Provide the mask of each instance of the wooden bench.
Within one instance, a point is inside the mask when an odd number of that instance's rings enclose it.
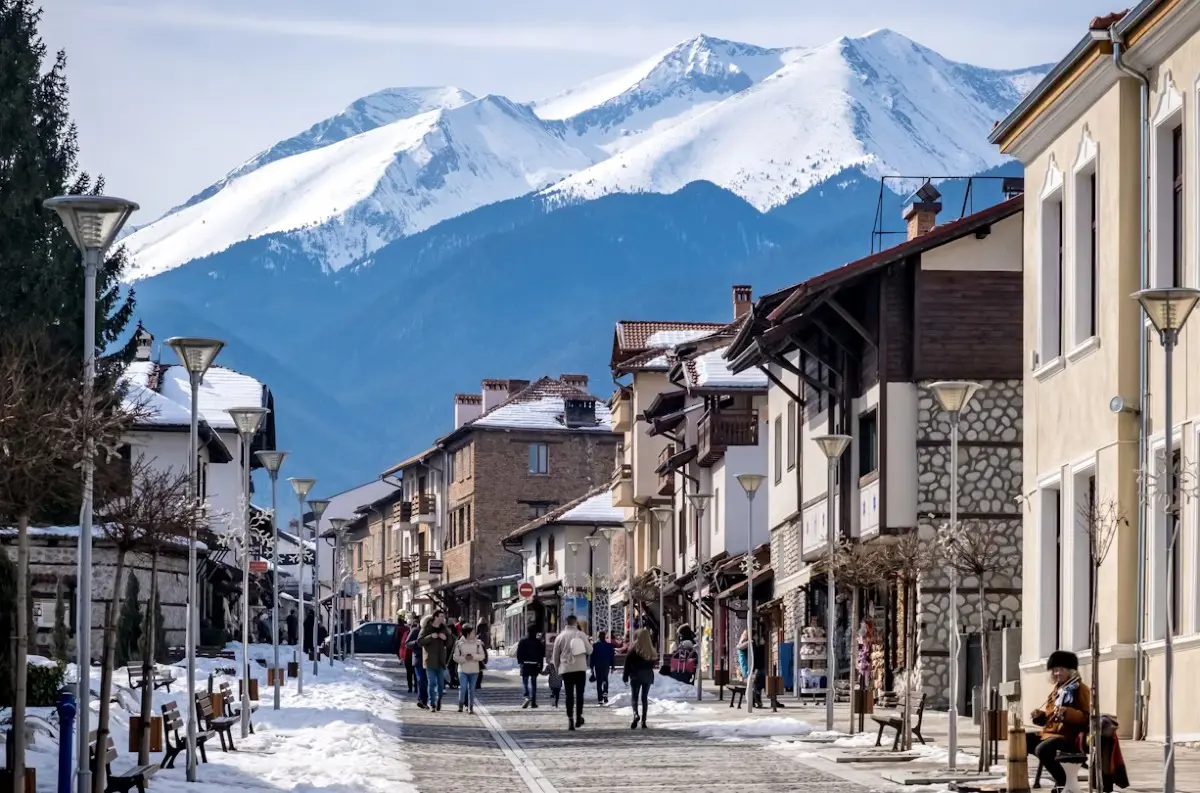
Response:
[[[240,700],[234,700],[232,693],[232,689],[230,683],[221,683],[220,688],[224,705],[225,715],[231,717],[236,718],[240,720],[241,712],[241,705]],[[250,714],[252,715],[258,710],[258,704],[250,701]],[[254,728],[252,720],[249,723],[249,732],[254,735]],[[236,701],[238,707],[233,707]]]
[[[218,736],[223,751],[237,751],[233,739],[232,728],[237,722],[237,718],[214,714],[211,696],[205,694],[196,694],[196,710],[198,718],[198,722],[206,731],[215,732]]]
[[[153,683],[153,688],[156,690],[164,688],[170,693],[170,687],[174,680],[174,676],[166,672],[155,669],[152,675]],[[127,670],[130,687],[135,690],[139,689],[145,684],[144,673],[143,669],[139,667],[128,667]]]
[[[892,751],[898,750],[900,739],[904,728],[903,713],[887,716],[871,715],[872,720],[879,725],[876,747],[880,746],[885,728],[893,728],[896,732],[896,736],[893,744]],[[924,709],[926,702],[926,696],[923,692],[915,713],[916,719],[912,729],[913,733],[923,745],[926,742],[921,733]]]
[[[145,793],[147,780],[158,770],[158,765],[135,765],[119,773],[112,770],[112,764],[118,757],[115,744],[111,735],[107,735],[105,740],[104,755],[105,778],[106,782],[105,793],[127,793],[135,788],[141,793]],[[99,765],[98,734],[93,730],[89,736],[89,759],[94,770],[98,770]]]
[[[173,700],[162,706],[163,723],[166,742],[164,756],[160,768],[173,768],[175,761],[179,754],[187,749],[187,740],[185,723],[176,704]],[[196,746],[202,763],[208,763],[204,744],[214,733],[210,731],[198,731],[196,738]]]

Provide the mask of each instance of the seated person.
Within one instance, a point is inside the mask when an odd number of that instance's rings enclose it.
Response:
[[[1091,691],[1083,682],[1078,672],[1078,658],[1073,652],[1055,651],[1049,657],[1047,667],[1053,686],[1045,704],[1030,714],[1033,724],[1042,728],[1039,734],[1027,734],[1027,752],[1036,756],[1054,781],[1054,793],[1060,793],[1067,780],[1066,772],[1058,759],[1058,755],[1087,752],[1081,738],[1087,734],[1091,704]]]

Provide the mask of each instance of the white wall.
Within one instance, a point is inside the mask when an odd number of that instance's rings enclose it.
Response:
[[[887,513],[883,518],[885,525],[892,528],[909,528],[917,525],[917,462],[916,445],[918,421],[918,390],[916,385],[911,383],[887,383],[887,427],[881,429],[881,433],[886,432],[887,445],[887,479],[886,483]]]
[[[779,526],[798,510],[800,503],[796,471],[786,469],[788,434],[788,406],[792,401],[786,392],[771,382],[769,386],[766,402],[767,408],[767,428],[766,449],[770,451],[761,472],[769,475],[764,487],[769,488],[768,497],[769,508],[768,522],[771,527]],[[773,467],[769,472],[766,466],[774,466],[773,454],[775,425],[774,421],[777,416],[783,416],[783,431],[784,471],[780,483],[775,483]],[[795,393],[801,394],[799,377],[773,364],[769,370]],[[797,404],[795,413],[798,426],[795,434],[799,448],[803,448],[801,439],[808,433],[803,421],[803,407]],[[793,365],[799,365],[799,352],[792,352],[784,357]],[[797,459],[797,465],[803,465],[803,460]]]
[[[543,557],[548,552],[549,538],[554,536],[555,550],[554,558],[555,568],[553,574],[547,575],[546,567],[542,568],[544,580],[550,582],[560,579],[564,586],[570,585],[586,589],[589,570],[589,546],[586,538],[593,533],[594,526],[586,525],[552,524],[526,534],[521,539],[521,547],[531,552],[530,558],[523,562],[522,580],[533,581],[537,568],[532,555],[540,538]],[[601,541],[595,550],[591,568],[596,575],[611,574],[608,541]],[[581,543],[577,554],[571,554],[569,546],[572,541]],[[603,538],[603,533],[597,529],[594,535]],[[622,527],[612,527],[622,531]],[[620,575],[625,571],[617,571]]]
[[[648,423],[636,419],[631,433],[627,434],[627,446],[631,439],[634,449],[625,451],[633,466],[634,493],[636,498],[651,498],[657,495],[657,476],[655,471],[659,463],[659,454],[669,441],[661,436],[650,436],[646,434],[649,427]],[[643,413],[660,393],[674,389],[664,372],[639,372],[634,374],[632,407],[635,417]]]
[[[765,481],[754,499],[750,542],[748,548],[746,532],[749,503],[744,490],[736,478],[741,473],[765,473],[767,463],[766,428],[760,425],[759,444],[753,447],[743,446],[728,448],[723,459],[713,466],[713,482],[722,492],[722,502],[717,510],[718,524],[712,540],[714,554],[724,550],[733,555],[745,552],[769,539],[769,510],[770,492]]]

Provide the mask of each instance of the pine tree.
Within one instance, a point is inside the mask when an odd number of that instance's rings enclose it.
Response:
[[[130,571],[117,625],[117,640],[115,650],[115,668],[126,667],[138,654],[139,643],[142,627],[142,618],[139,598],[140,588],[137,576]]]
[[[59,576],[56,585],[56,597],[52,646],[54,659],[63,664],[68,662],[70,653],[69,640],[69,634],[67,624],[67,604],[62,580]]]

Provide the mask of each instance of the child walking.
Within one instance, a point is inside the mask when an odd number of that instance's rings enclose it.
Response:
[[[553,705],[553,707],[558,707],[563,684],[561,676],[556,666],[552,663],[547,663],[545,669]]]

